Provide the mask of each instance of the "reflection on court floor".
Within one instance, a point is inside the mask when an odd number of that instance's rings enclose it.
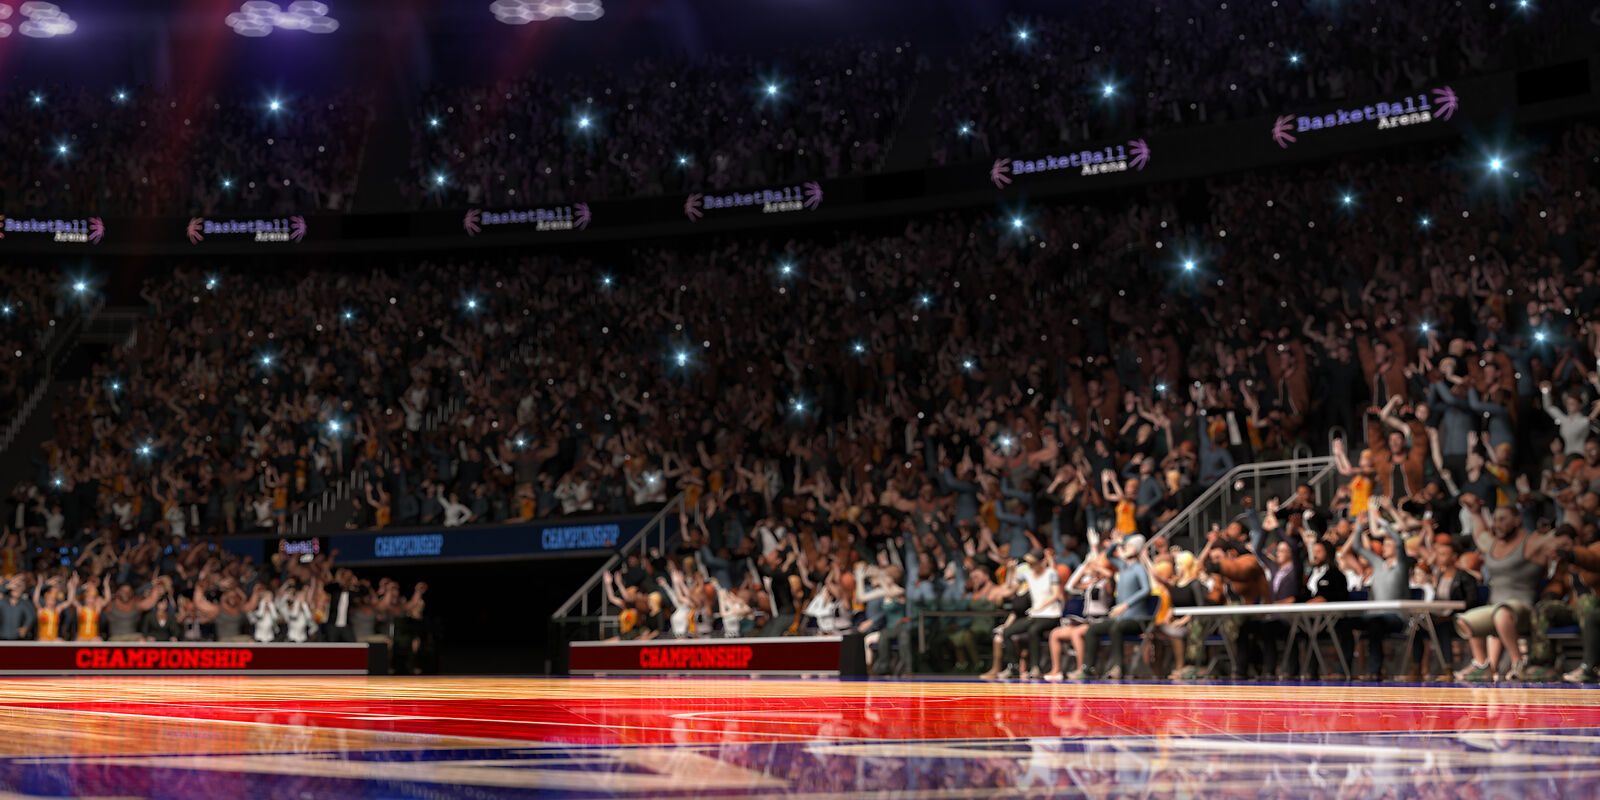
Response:
[[[1038,796],[1109,798],[1524,798],[1600,797],[1600,695],[1583,689],[1107,684],[1078,686],[710,680],[410,679],[130,679],[0,682],[0,797],[322,798],[327,797],[830,797],[853,794],[903,798]]]

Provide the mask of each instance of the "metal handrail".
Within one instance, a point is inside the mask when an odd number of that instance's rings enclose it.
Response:
[[[636,549],[641,558],[646,557],[650,549],[649,541],[652,530],[658,531],[656,550],[665,553],[670,543],[664,522],[671,513],[683,510],[686,506],[686,498],[682,492],[667,501],[666,505],[643,526],[637,536],[630,542],[620,545],[617,551],[566,601],[551,616],[552,621],[558,621],[571,616],[575,606],[579,608],[578,616],[590,616],[590,599],[608,573],[618,568],[629,554]],[[603,599],[595,604],[598,609],[603,609],[604,603]]]
[[[1237,511],[1241,499],[1247,495],[1255,500],[1257,507],[1264,507],[1265,500],[1274,496],[1287,497],[1301,484],[1311,485],[1316,502],[1323,504],[1330,500],[1334,490],[1331,478],[1336,473],[1333,457],[1315,457],[1280,461],[1252,463],[1236,466],[1202,493],[1157,532],[1154,538],[1164,538],[1175,543],[1180,535],[1187,535],[1191,546],[1197,549],[1212,524],[1225,525]]]
[[[96,299],[84,312],[63,326],[51,325],[40,345],[45,353],[42,362],[43,371],[35,385],[30,389],[24,401],[13,416],[0,431],[0,453],[8,450],[45,396],[55,376],[55,371],[60,361],[70,354],[82,333],[105,307],[104,299]]]
[[[365,470],[353,467],[346,476],[328,486],[320,497],[309,502],[305,508],[294,512],[288,523],[289,532],[299,535],[308,533],[311,525],[321,521],[327,512],[340,502],[364,487],[366,474]],[[463,402],[461,396],[452,396],[439,407],[429,411],[424,417],[419,433],[430,433],[449,420],[461,409]],[[501,370],[507,368],[514,359],[524,357],[530,348],[523,344],[496,362]],[[389,468],[392,459],[388,448],[384,448],[380,454],[382,467]]]

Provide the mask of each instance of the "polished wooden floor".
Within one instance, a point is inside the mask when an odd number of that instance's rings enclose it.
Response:
[[[1261,797],[1525,798],[1600,797],[1600,691],[1562,687],[1348,685],[1016,684],[675,679],[94,678],[0,680],[0,797],[322,798],[327,797],[838,797],[971,798],[1001,796],[1226,798]]]

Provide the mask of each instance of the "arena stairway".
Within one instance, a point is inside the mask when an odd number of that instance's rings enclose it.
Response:
[[[883,172],[894,172],[923,169],[928,165],[931,152],[930,141],[937,133],[943,122],[937,118],[936,100],[945,94],[948,82],[948,72],[935,68],[918,73],[909,93],[892,141],[888,147],[884,159]]]
[[[584,639],[601,639],[618,632],[618,610],[607,602],[603,582],[607,574],[618,569],[630,553],[647,560],[653,552],[660,554],[670,553],[679,538],[677,527],[678,514],[685,509],[685,496],[681,493],[672,498],[641,530],[633,540],[619,545],[616,552],[577,589],[551,616],[552,629],[560,629],[560,637],[552,636],[551,641],[570,641]]]
[[[1206,533],[1214,526],[1225,526],[1244,512],[1243,499],[1252,498],[1255,508],[1264,510],[1269,499],[1276,498],[1287,500],[1293,496],[1297,486],[1304,484],[1311,486],[1316,504],[1325,508],[1335,495],[1340,479],[1331,457],[1322,456],[1238,465],[1227,473],[1158,530],[1153,538],[1161,538],[1197,553],[1204,545]]]
[[[55,329],[43,344],[46,350],[39,379],[28,389],[19,410],[0,432],[0,466],[0,486],[9,488],[21,481],[39,479],[43,461],[37,457],[40,446],[53,437],[56,399],[75,382],[88,374],[96,355],[83,346],[93,338],[88,334],[98,324],[104,305],[101,300],[85,308],[83,313]]]

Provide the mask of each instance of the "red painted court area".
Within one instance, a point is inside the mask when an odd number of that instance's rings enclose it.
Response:
[[[1575,688],[1360,685],[1003,684],[721,679],[482,679],[93,677],[0,680],[0,796],[335,797],[523,798],[528,797],[682,798],[891,796],[945,800],[1000,796],[1340,797],[1392,796],[1399,800],[1600,797],[1600,692]]]
[[[761,683],[752,683],[753,694],[662,699],[623,697],[539,699],[321,699],[265,700],[171,699],[160,704],[159,715],[170,718],[453,736],[630,745],[744,742],[778,739],[928,740],[1028,738],[1050,736],[1148,736],[1174,733],[1254,736],[1271,734],[1457,732],[1544,728],[1600,728],[1600,707],[1574,704],[1467,705],[1393,699],[1333,699],[1202,696],[1214,687],[1195,687],[1194,698],[1153,697],[1130,685],[1124,697],[1083,696],[1026,685],[939,684],[946,692],[897,694],[892,683],[864,696],[829,696],[826,683],[815,683],[802,695],[759,694]],[[65,709],[86,714],[141,715],[155,711],[148,702],[98,700],[71,703],[7,702],[7,707]]]

